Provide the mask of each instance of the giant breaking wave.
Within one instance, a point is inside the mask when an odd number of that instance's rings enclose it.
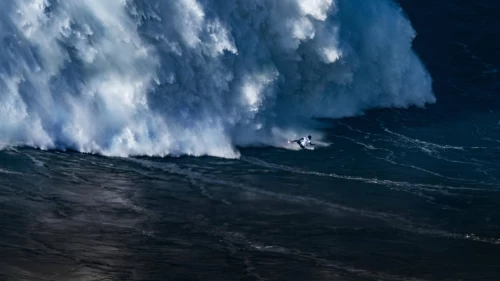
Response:
[[[312,117],[336,118],[355,115],[371,108],[421,106],[435,101],[431,87],[431,78],[411,48],[415,32],[399,7],[390,0],[189,0],[163,1],[133,0],[6,0],[2,2],[0,33],[2,41],[0,61],[0,141],[2,146],[25,145],[47,149],[75,149],[79,151],[121,156],[134,155],[210,155],[226,157],[238,157],[238,145],[280,145],[284,137],[303,133]]]

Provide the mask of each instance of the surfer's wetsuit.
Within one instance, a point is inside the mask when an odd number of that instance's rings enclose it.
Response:
[[[290,142],[294,143],[297,143],[300,147],[304,149],[305,147],[305,146],[309,145],[313,145],[310,140],[310,137],[304,137],[303,138],[296,140]]]

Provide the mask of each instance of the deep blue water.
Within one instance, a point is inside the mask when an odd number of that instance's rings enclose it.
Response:
[[[317,121],[330,145],[310,151],[296,151],[267,147],[240,148],[242,156],[238,159],[207,157],[152,158],[148,157],[117,158],[72,152],[44,151],[21,147],[8,148],[0,152],[0,280],[415,280],[500,280],[500,140],[499,55],[500,6],[490,1],[401,1],[401,5],[419,34],[414,46],[433,78],[437,103],[423,108],[373,110],[362,116],[338,120],[324,119]]]

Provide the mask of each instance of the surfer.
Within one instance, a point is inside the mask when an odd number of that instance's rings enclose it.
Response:
[[[313,146],[316,144],[311,143],[311,135],[306,136],[308,137],[304,137],[297,140],[293,140],[293,141],[288,140],[289,143],[297,143],[300,147],[304,149],[305,148],[309,145],[309,146]]]

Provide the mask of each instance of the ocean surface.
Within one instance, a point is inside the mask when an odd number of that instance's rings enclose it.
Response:
[[[466,1],[399,0],[241,1],[192,0],[172,1],[60,1],[5,0],[0,23],[0,144],[0,280],[183,280],[334,280],[338,281],[401,280],[500,280],[500,40],[500,5],[488,0]],[[285,140],[312,134],[315,150],[299,150]]]

